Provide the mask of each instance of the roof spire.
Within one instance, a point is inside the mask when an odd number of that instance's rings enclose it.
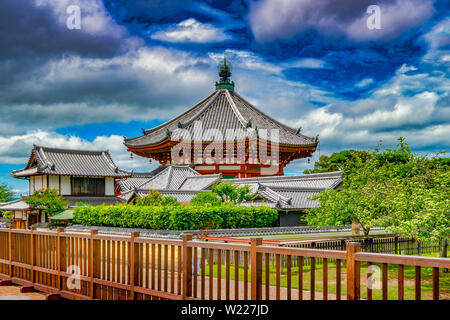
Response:
[[[219,62],[218,67],[218,73],[220,78],[220,82],[216,82],[216,90],[221,89],[235,90],[234,89],[234,82],[230,80],[232,67],[230,63],[231,62],[227,62],[225,54],[224,55],[223,61]]]

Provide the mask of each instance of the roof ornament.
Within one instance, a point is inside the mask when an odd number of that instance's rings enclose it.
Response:
[[[317,134],[315,138],[316,143],[319,139],[319,134]]]
[[[181,128],[183,127],[180,121],[178,121],[177,124],[178,128],[182,129]]]
[[[51,170],[54,171],[55,171],[55,164],[52,164],[51,166]]]
[[[145,136],[147,134],[145,129],[143,128],[141,128],[142,131]]]
[[[301,125],[297,130],[296,133],[297,134],[301,133],[302,127]]]
[[[248,120],[247,124],[247,128],[252,127],[252,123],[251,120]]]
[[[234,90],[234,82],[230,80],[231,75],[232,67],[231,63],[226,61],[226,57],[224,54],[224,58],[223,61],[219,62],[218,67],[218,73],[220,78],[220,82],[216,82],[216,90],[223,89]]]

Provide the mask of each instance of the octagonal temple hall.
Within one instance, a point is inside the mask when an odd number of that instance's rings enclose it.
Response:
[[[310,137],[300,133],[300,129],[296,129],[286,126],[258,109],[236,92],[234,82],[230,81],[231,68],[225,57],[219,66],[219,73],[220,81],[216,83],[216,90],[199,102],[179,115],[163,124],[152,129],[144,130],[141,136],[123,140],[128,151],[140,156],[155,159],[162,165],[177,164],[191,164],[196,171],[202,174],[222,174],[223,178],[243,178],[264,176],[283,175],[283,168],[292,160],[310,157],[316,149],[318,142],[318,136]],[[173,153],[174,148],[179,147],[181,142],[190,152]],[[222,156],[217,156],[216,150],[212,146],[222,149]],[[221,139],[212,134],[215,131],[220,133]],[[263,159],[259,156],[261,152],[268,156]],[[182,131],[185,135],[176,134]],[[172,156],[177,154],[177,160]],[[276,153],[274,148],[279,148]],[[277,131],[276,135],[271,133]]]

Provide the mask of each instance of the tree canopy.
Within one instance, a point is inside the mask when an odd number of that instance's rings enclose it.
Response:
[[[137,197],[136,202],[135,204],[139,206],[163,206],[176,205],[180,205],[176,198],[172,196],[164,197],[161,193],[156,190],[151,190],[148,194],[143,197]]]
[[[211,189],[213,193],[217,194],[217,195],[223,202],[239,204],[246,201],[250,201],[254,199],[255,194],[251,192],[250,187],[246,185],[242,186],[238,185],[228,182],[218,182],[213,185]]]
[[[206,205],[217,206],[221,204],[222,200],[218,197],[216,193],[210,192],[201,192],[191,199],[190,204],[195,205]]]
[[[448,158],[443,158],[441,153],[433,157],[420,156],[413,153],[403,138],[399,138],[399,142],[396,148],[380,151],[380,146],[376,147],[374,151],[369,154],[350,151],[351,156],[341,163],[345,176],[342,190],[327,190],[314,197],[320,201],[320,207],[307,210],[306,220],[309,224],[317,226],[348,224],[355,220],[360,223],[364,233],[368,234],[371,227],[384,226],[387,230],[423,241],[448,239],[450,234],[450,216],[449,212],[450,174]],[[332,166],[325,166],[331,168],[336,169]]]
[[[45,189],[36,191],[25,200],[32,208],[36,208],[41,209],[50,216],[55,215],[67,209],[69,202],[62,197],[56,189]]]
[[[5,202],[12,201],[14,197],[14,192],[7,187],[7,185],[1,184],[0,185],[0,203]]]

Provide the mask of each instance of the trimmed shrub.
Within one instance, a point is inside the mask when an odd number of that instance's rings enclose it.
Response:
[[[221,204],[222,200],[218,197],[216,193],[210,192],[201,192],[191,199],[190,204],[193,205],[204,205],[209,204],[213,206],[217,206]]]
[[[139,228],[166,230],[188,230],[205,229],[238,228],[271,227],[275,224],[278,214],[277,210],[266,207],[254,207],[236,206],[232,204],[222,204],[218,206],[205,205],[201,206],[197,205],[182,206],[178,205],[168,206],[138,206],[126,204],[118,205],[82,206],[74,208],[74,222],[86,225]]]

